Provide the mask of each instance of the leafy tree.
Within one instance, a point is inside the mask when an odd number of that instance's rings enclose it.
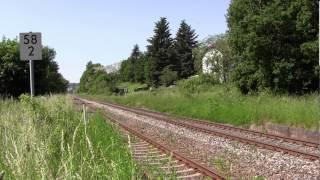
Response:
[[[194,60],[192,54],[192,49],[196,46],[197,42],[196,40],[197,36],[191,26],[189,25],[184,21],[182,21],[179,28],[177,33],[174,45],[175,51],[175,56],[177,59],[175,66],[175,70],[177,71],[180,78],[186,78],[194,74],[195,73],[194,66]]]
[[[318,53],[319,55],[318,42],[319,31],[318,26],[319,2],[315,0],[294,0],[290,1],[278,0],[269,1],[233,0],[229,8],[227,18],[229,29],[229,41],[231,46],[233,57],[236,61],[236,67],[234,75],[234,79],[242,92],[247,93],[251,91],[256,91],[260,89],[270,89],[277,92],[282,92],[295,93],[299,94],[316,90],[319,86]]]
[[[47,47],[42,48],[43,59],[40,61],[35,61],[34,63],[35,75],[35,87],[36,93],[41,94],[45,94],[50,92],[54,93],[58,93],[65,92],[67,88],[67,86],[69,82],[63,78],[63,76],[59,73],[58,72],[59,68],[58,64],[54,61],[56,54],[55,50]]]
[[[12,40],[3,38],[0,44],[0,96],[18,96],[23,93],[29,93],[30,89],[29,80],[29,63],[26,61],[21,61],[19,54],[19,48],[18,44],[17,39]],[[42,48],[42,60],[34,62],[35,91],[36,94],[57,93],[65,92],[67,89],[68,81],[64,79],[62,75],[58,71],[59,68],[57,63],[54,60],[56,54],[55,50],[47,47]]]
[[[24,61],[21,61],[19,57],[19,49],[18,44],[16,38],[15,40],[11,40],[4,38],[3,38],[0,44],[0,95],[3,96],[18,96],[22,93],[30,92],[28,90],[29,86],[28,81],[28,62]]]
[[[99,94],[109,94],[113,92],[115,88],[116,84],[117,75],[112,73],[111,74],[107,74],[104,67],[100,64],[93,64],[91,61],[87,64],[85,72],[82,75],[80,81],[78,92],[82,93]]]
[[[154,35],[147,41],[151,44],[147,46],[148,50],[148,55],[152,58],[148,58],[149,61],[153,61],[154,62],[149,62],[147,68],[146,69],[148,70],[147,75],[146,75],[149,80],[148,81],[152,86],[156,86],[160,85],[160,77],[163,70],[166,66],[169,66],[175,64],[172,57],[173,51],[172,44],[173,40],[170,33],[169,27],[169,23],[166,18],[163,17],[155,24]]]
[[[119,69],[120,75],[120,77],[122,81],[134,82],[134,77],[133,64],[133,60],[129,58],[128,59],[121,62],[120,71]]]

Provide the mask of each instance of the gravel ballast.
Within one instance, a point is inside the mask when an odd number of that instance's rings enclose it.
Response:
[[[271,179],[316,179],[320,178],[320,165],[319,160],[315,161],[311,161],[303,158],[259,148],[254,146],[241,143],[227,139],[188,129],[171,124],[152,118],[117,109],[111,107],[107,107],[108,111],[119,118],[151,137],[156,138],[161,141],[176,147],[181,151],[197,158],[209,165],[221,171],[221,173],[227,176],[234,177],[250,178],[262,176]]]

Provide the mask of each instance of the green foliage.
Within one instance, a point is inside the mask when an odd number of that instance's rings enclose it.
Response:
[[[29,92],[29,63],[26,61],[21,61],[19,55],[19,49],[17,40],[12,40],[3,38],[0,44],[0,95],[5,96],[19,96],[20,94]],[[68,81],[64,79],[62,75],[58,71],[59,68],[57,63],[54,60],[56,54],[55,50],[45,46],[42,50],[42,60],[34,62],[35,91],[37,95],[43,94],[54,93],[58,93],[65,92],[67,89]]]
[[[135,44],[130,57],[132,60],[133,61],[135,61],[140,57],[141,53],[139,49],[139,48],[138,44]]]
[[[229,29],[229,40],[233,54],[233,57],[236,61],[236,68],[234,76],[235,81],[242,92],[246,93],[263,89],[270,89],[276,92],[286,92],[299,94],[316,90],[319,86],[318,73],[318,36],[319,32],[318,25],[318,20],[319,2],[315,0],[301,0],[285,1],[281,0],[267,1],[233,0],[229,8],[227,18]]]
[[[147,59],[146,55],[142,53],[136,61],[135,66],[134,74],[135,82],[144,83],[145,81],[145,64],[147,60]]]
[[[20,102],[11,100],[0,101],[0,143],[0,169],[5,172],[4,179],[97,179],[101,178],[106,179],[130,179],[134,177],[139,178],[140,176],[125,142],[115,128],[105,122],[103,116],[97,113],[91,114],[76,111],[71,102],[71,98],[64,96],[57,96],[33,98],[29,96],[23,95]]]
[[[154,86],[159,86],[160,84],[160,78],[161,74],[165,67],[174,64],[174,58],[172,58],[173,53],[173,49],[172,46],[173,40],[170,33],[169,27],[169,23],[166,18],[162,17],[159,21],[155,23],[154,35],[147,41],[151,44],[149,45],[148,46],[148,55],[152,57],[153,58],[148,58],[148,61],[153,61],[149,63],[148,64],[147,73],[147,77],[149,85]]]
[[[148,89],[148,88],[147,84],[135,83],[127,82],[124,82],[120,83],[116,86],[121,89],[123,88],[127,88],[128,89],[128,93],[132,93],[134,92],[143,90]]]
[[[160,77],[161,83],[162,85],[167,86],[172,85],[178,78],[178,73],[176,71],[172,71],[168,66],[164,68],[161,74],[163,74]]]
[[[145,71],[146,55],[139,50],[139,46],[136,44],[133,49],[130,57],[126,60],[122,61],[120,69],[120,77],[122,81],[127,82],[135,82],[144,83],[145,79]]]
[[[118,75],[113,73],[107,74],[104,67],[100,64],[94,64],[93,65],[91,61],[87,64],[86,69],[81,78],[79,87],[78,92],[81,93],[103,94],[109,94],[113,92],[115,90],[118,77]]]
[[[189,25],[184,21],[182,21],[178,30],[175,40],[174,45],[176,62],[174,63],[175,67],[174,69],[178,72],[179,78],[186,78],[194,74],[195,73],[194,66],[194,60],[192,54],[192,49],[196,46],[197,42],[196,40],[197,36],[191,26]]]
[[[129,59],[122,61],[121,64],[119,72],[120,72],[120,77],[122,81],[134,82],[134,73],[133,66],[134,68],[133,62],[130,58]]]
[[[132,77],[134,80],[134,82],[144,82],[144,68],[145,58],[144,54],[140,52],[139,48],[140,47],[136,44],[133,49],[131,55],[129,59],[131,60],[132,64],[133,77]]]
[[[155,61],[152,59],[154,58],[148,55],[146,61],[145,60],[144,72],[145,82],[150,86],[154,85],[158,82],[157,81],[154,77],[156,76],[160,76],[160,73],[159,73],[155,71],[156,67]]]
[[[191,77],[188,79],[182,80],[178,82],[178,87],[180,92],[185,95],[190,96],[197,94],[201,92],[205,92],[210,91],[213,86],[214,85],[218,83],[214,77],[210,75],[201,75],[199,76],[195,76]]]

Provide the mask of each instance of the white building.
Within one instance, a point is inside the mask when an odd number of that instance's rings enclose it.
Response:
[[[120,63],[116,63],[109,65],[106,66],[105,69],[107,73],[111,73],[118,72],[120,70],[121,64],[123,62],[118,62]]]
[[[215,49],[211,49],[205,54],[202,60],[202,70],[203,74],[209,74],[214,73],[212,74],[218,76],[217,79],[219,79],[220,82],[223,82],[223,54],[219,51]]]

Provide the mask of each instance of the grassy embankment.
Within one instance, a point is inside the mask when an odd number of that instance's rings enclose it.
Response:
[[[128,93],[133,93],[136,89],[143,88],[147,88],[147,85],[146,84],[136,83],[122,82],[124,83],[121,83],[116,87],[121,88],[126,88],[128,89]]]
[[[258,95],[243,95],[232,85],[217,85],[213,86],[200,82],[203,80],[186,80],[192,82],[183,82],[178,84],[177,88],[166,88],[153,91],[148,91],[129,93],[124,96],[86,95],[82,94],[83,97],[88,97],[94,99],[107,101],[122,104],[133,106],[146,108],[169,113],[174,115],[205,119],[217,122],[247,127],[252,124],[260,125],[267,122],[282,124],[310,129],[317,129],[320,118],[320,97],[316,94],[297,97],[284,95],[273,95],[269,93],[261,93]]]
[[[102,115],[98,113],[90,114],[86,116],[82,113],[75,110],[70,98],[63,96],[42,97],[31,99],[27,96],[23,96],[20,101],[14,100],[0,100],[0,176],[4,174],[4,179],[111,179],[130,179],[133,177],[139,178],[139,174],[129,152],[126,144],[121,138],[118,132],[110,125],[105,123],[105,120]]]

